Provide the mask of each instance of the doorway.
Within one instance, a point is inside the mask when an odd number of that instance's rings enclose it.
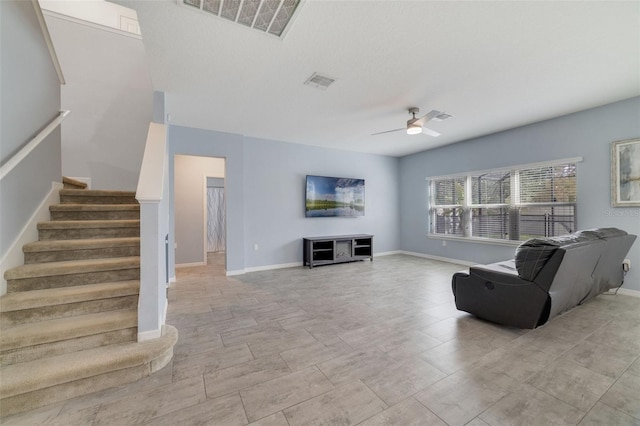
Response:
[[[206,204],[207,208],[206,217],[207,222],[206,226],[207,232],[207,254],[222,252],[226,251],[226,227],[225,202],[224,179],[212,177],[207,177],[207,181]]]
[[[175,268],[209,265],[209,253],[215,253],[217,261],[224,270],[226,265],[226,227],[225,176],[226,162],[224,158],[198,156],[175,154],[174,159],[174,204]]]

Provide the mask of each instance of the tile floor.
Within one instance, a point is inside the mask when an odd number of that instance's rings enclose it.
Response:
[[[451,274],[463,268],[458,265],[402,255],[385,256],[369,261],[308,269],[302,267],[224,277],[221,254],[211,255],[208,266],[178,270],[178,281],[170,290],[167,322],[176,326],[180,334],[173,361],[160,372],[137,383],[81,397],[5,419],[5,425],[247,425],[519,425],[640,425],[640,298],[603,295],[533,331],[508,328],[484,322],[455,309],[450,286]]]

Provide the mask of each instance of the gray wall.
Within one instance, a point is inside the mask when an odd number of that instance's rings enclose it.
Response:
[[[60,84],[31,2],[19,1],[0,1],[1,76],[0,159],[3,164],[26,144],[60,112]],[[0,183],[0,256],[4,256],[10,246],[36,209],[51,189],[51,182],[61,180],[60,133],[59,127]]]
[[[47,15],[46,20],[65,74],[66,84],[62,89],[62,108],[73,111],[63,125],[62,170],[66,176],[92,178],[92,189],[136,190],[137,182],[149,123],[153,117],[154,94],[147,66],[142,40],[136,38]]]
[[[375,233],[374,250],[377,253],[399,249],[398,172],[398,158],[321,148],[246,137],[237,135],[170,125],[168,134],[172,159],[175,153],[226,158],[226,173],[225,182],[227,209],[227,271],[240,271],[248,268],[302,262],[302,237],[354,233]],[[358,218],[304,218],[305,178],[307,174],[362,178],[366,179],[365,216]],[[175,175],[175,164],[170,165],[170,179],[178,179]],[[172,192],[171,201],[174,206],[178,195]],[[171,216],[175,230],[175,213]],[[253,250],[254,244],[258,244],[259,250]]]
[[[374,253],[397,250],[399,246],[398,233],[399,229],[398,194],[398,159],[392,157],[359,153],[250,138],[245,138],[245,264],[249,267],[298,262],[302,262],[302,237],[362,233],[374,234]],[[307,174],[365,179],[365,216],[356,218],[306,218],[304,210],[305,190],[305,179]],[[259,250],[254,251],[254,244],[258,244]]]
[[[612,208],[610,201],[610,142],[640,137],[640,97],[631,99],[534,124],[404,157],[400,161],[400,204],[401,218],[400,239],[403,250],[480,263],[492,262],[513,257],[514,248],[490,244],[448,241],[443,248],[441,240],[427,238],[427,192],[425,177],[582,156],[584,161],[578,164],[578,229],[601,227],[617,227],[640,236],[640,208]],[[631,260],[632,268],[625,281],[624,288],[640,290],[640,241],[637,240],[628,256]]]
[[[175,182],[175,170],[174,157],[178,154],[226,158],[226,173],[225,180],[227,199],[227,251],[226,270],[231,271],[238,271],[245,268],[244,259],[244,183],[243,138],[239,135],[178,126],[168,126],[169,154],[170,163],[169,168],[170,182]],[[170,220],[169,247],[174,247],[175,241],[175,191],[171,187],[170,194]],[[170,271],[175,271],[175,251],[170,249],[169,254]],[[199,241],[203,241],[204,236],[200,236]]]
[[[177,155],[173,159],[175,172],[173,184],[175,224],[175,241],[177,245],[175,252],[176,264],[205,263],[205,247],[206,225],[205,219],[206,191],[206,177],[215,177],[224,178],[225,159],[218,158]]]

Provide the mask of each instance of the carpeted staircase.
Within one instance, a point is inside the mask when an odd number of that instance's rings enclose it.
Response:
[[[24,265],[6,271],[7,294],[0,298],[0,417],[60,401],[80,395],[135,381],[160,369],[170,361],[178,333],[172,326],[165,326],[161,338],[137,343],[137,312],[140,274],[139,207],[133,192],[90,190],[81,182],[64,178],[64,189],[60,190],[60,204],[50,207],[51,221],[38,223],[39,241],[24,245]]]

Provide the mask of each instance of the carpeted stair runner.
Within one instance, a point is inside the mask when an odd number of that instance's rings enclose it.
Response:
[[[50,207],[51,221],[38,223],[39,241],[24,245],[25,264],[5,272],[8,293],[0,298],[0,417],[138,380],[163,367],[172,357],[177,331],[171,326],[164,326],[162,338],[137,343],[137,312],[140,270],[139,207],[133,192],[88,190],[83,182],[64,177],[64,189],[60,190],[61,204]]]

